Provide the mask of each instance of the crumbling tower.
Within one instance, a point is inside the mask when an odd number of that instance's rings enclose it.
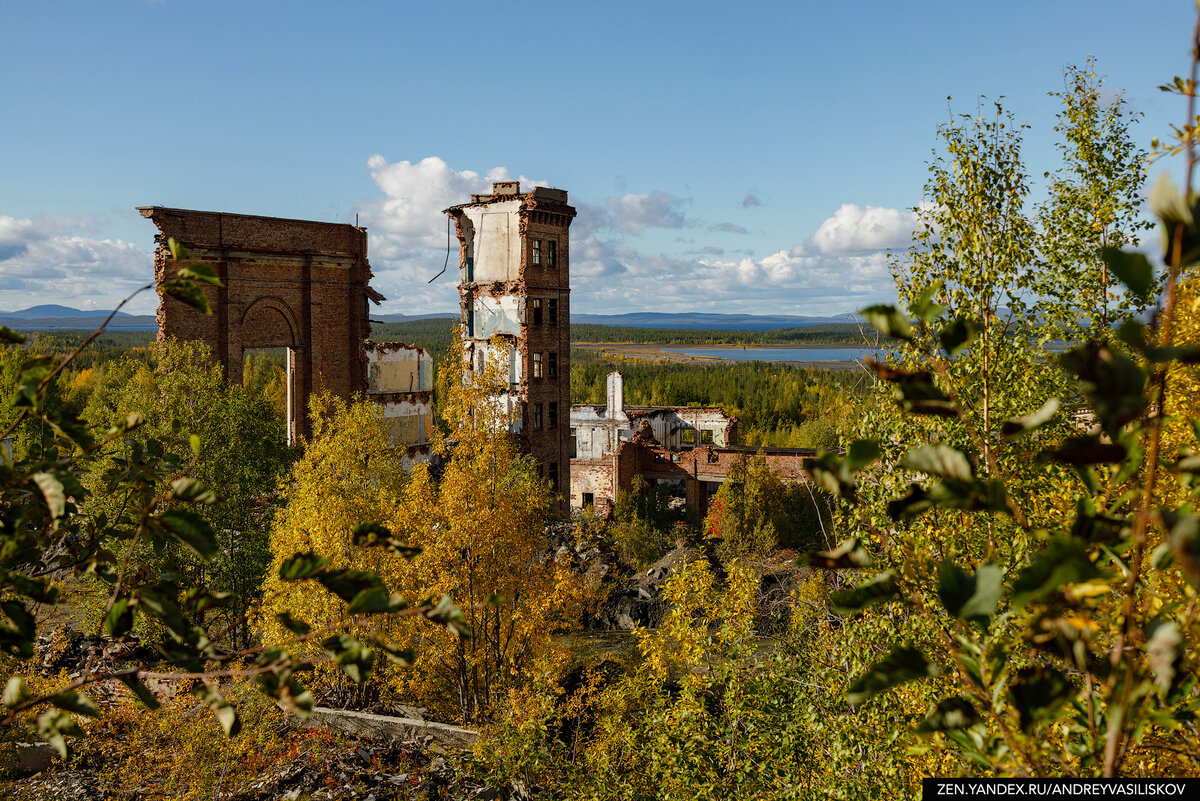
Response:
[[[471,202],[446,209],[455,224],[460,247],[460,304],[465,350],[476,370],[488,359],[507,359],[510,389],[504,399],[514,411],[513,431],[555,488],[557,509],[565,515],[570,496],[570,422],[569,227],[577,211],[567,203],[567,191],[539,186],[522,194],[518,181],[495,182],[491,194],[471,195]],[[507,346],[497,349],[488,344],[498,335]]]

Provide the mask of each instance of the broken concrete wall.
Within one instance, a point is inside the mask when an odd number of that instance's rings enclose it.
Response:
[[[393,444],[406,449],[406,466],[413,462],[426,460],[430,451],[428,447],[434,433],[433,404],[433,359],[424,349],[398,342],[378,343],[367,341],[364,345],[364,357],[367,365],[368,383],[366,397],[380,407],[387,426],[389,437]]]
[[[424,349],[399,343],[380,343],[366,342],[364,349],[368,372],[368,393],[429,392],[433,390],[433,359]]]

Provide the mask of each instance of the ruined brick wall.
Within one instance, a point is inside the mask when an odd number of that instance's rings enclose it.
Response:
[[[307,402],[311,393],[327,391],[346,399],[366,389],[366,365],[362,345],[371,332],[366,307],[369,298],[382,299],[369,288],[370,276],[365,229],[350,225],[145,206],[138,210],[156,224],[155,277],[159,284],[175,276],[176,267],[166,244],[171,236],[190,250],[190,261],[210,265],[221,279],[222,287],[204,287],[214,314],[206,317],[162,293],[157,314],[160,338],[197,339],[207,343],[230,384],[241,384],[244,348],[289,347],[289,437],[308,435]]]
[[[685,450],[674,450],[655,444],[642,444],[635,442],[621,442],[616,455],[617,492],[629,492],[634,476],[641,476],[650,483],[683,481],[688,508],[703,516],[707,511],[708,492],[705,485],[724,482],[736,464],[743,459],[763,455],[770,471],[788,483],[810,483],[811,479],[804,462],[816,455],[816,450],[793,448],[767,448],[755,449],[703,447]],[[599,474],[604,468],[600,460],[580,467],[593,470],[592,478],[599,483],[603,479]]]
[[[490,195],[473,195],[470,203],[446,209],[454,222],[460,246],[460,303],[467,356],[475,366],[481,353],[487,358],[499,357],[487,342],[496,335],[507,341],[511,390],[504,400],[517,406],[520,415],[514,430],[522,446],[538,462],[543,476],[556,478],[558,512],[567,514],[571,495],[570,440],[570,380],[569,229],[576,210],[567,204],[567,192],[540,187],[522,194],[517,182],[496,182]]]

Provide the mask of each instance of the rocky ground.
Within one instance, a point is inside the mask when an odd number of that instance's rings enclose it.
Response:
[[[430,752],[429,743],[420,741],[396,742],[362,739],[348,748],[325,752],[318,756],[301,754],[289,762],[279,764],[241,787],[217,788],[211,797],[216,801],[322,801],[402,799],[442,799],[453,801],[502,798],[501,794],[466,776],[456,766],[455,760]],[[163,799],[172,797],[156,787],[122,788],[114,795],[112,786],[104,787],[96,772],[88,770],[51,769],[31,776],[0,782],[0,797],[17,801],[100,801],[104,799]],[[504,793],[504,798],[521,798],[519,787]]]

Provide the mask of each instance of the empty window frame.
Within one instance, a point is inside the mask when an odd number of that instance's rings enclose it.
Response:
[[[556,240],[546,240],[545,244],[546,248],[546,266],[553,268],[557,266],[557,244]]]
[[[543,319],[543,300],[540,298],[532,298],[530,302],[532,306],[532,325],[538,326],[542,325]]]
[[[548,428],[553,429],[557,427],[558,407],[557,402],[549,402],[548,407]]]
[[[548,325],[557,325],[557,299],[551,297],[548,301]]]
[[[543,403],[533,403],[532,418],[532,426],[534,430],[541,430],[543,427]]]
[[[558,491],[558,462],[549,462],[549,480],[552,491]]]
[[[549,352],[547,355],[547,378],[554,379],[558,377],[557,363],[557,352]]]
[[[534,352],[532,355],[532,378],[539,379],[543,378],[543,354],[539,352]]]
[[[696,430],[692,428],[684,428],[681,433],[681,440],[684,445],[690,446],[694,446],[696,442]]]
[[[577,445],[577,428],[571,428],[570,433],[570,458],[574,459],[578,458]]]
[[[705,444],[711,444],[713,441],[713,434],[712,430],[705,429],[701,431],[701,442]]]
[[[532,245],[531,256],[531,263],[534,265],[540,265],[542,262],[542,240],[538,239],[534,239],[530,241]]]

